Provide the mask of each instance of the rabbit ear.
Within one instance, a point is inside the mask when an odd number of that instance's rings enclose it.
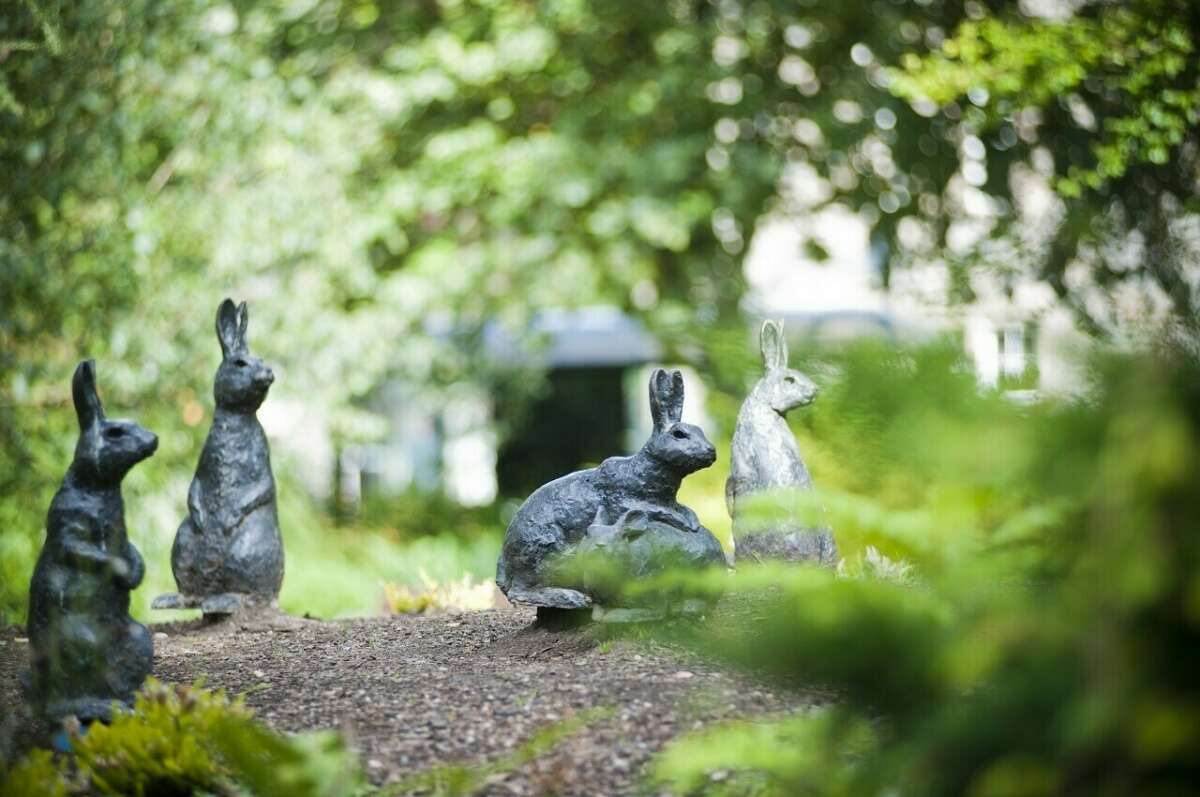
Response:
[[[665,403],[667,408],[667,412],[668,418],[671,423],[676,423],[680,421],[682,417],[684,398],[684,385],[681,371],[676,370],[671,373],[669,389],[669,397]]]
[[[94,360],[86,360],[79,363],[74,373],[72,388],[74,405],[81,430],[86,430],[103,419],[104,415],[102,405],[96,390]]]
[[[219,305],[216,321],[216,332],[222,351],[223,357],[228,358],[231,354],[239,349],[238,322],[238,311],[231,299],[227,298]]]
[[[655,369],[651,376],[649,387],[651,413],[655,433],[661,432],[681,419],[683,402],[683,387],[682,374],[678,371],[674,371],[669,374],[663,369]]]
[[[654,432],[661,432],[667,426],[666,413],[663,398],[667,375],[663,369],[656,369],[652,372],[649,382],[649,400]]]
[[[248,350],[246,339],[246,335],[248,326],[248,312],[247,303],[244,301],[237,306],[237,343],[240,350],[244,351]]]
[[[763,324],[760,337],[760,344],[764,365],[768,371],[783,369],[787,367],[788,355],[786,340],[783,333],[783,321],[766,320]]]

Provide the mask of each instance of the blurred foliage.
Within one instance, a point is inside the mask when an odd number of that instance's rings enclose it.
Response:
[[[70,793],[68,783],[75,781],[69,773],[62,772],[56,763],[55,755],[48,750],[36,749],[10,767],[8,761],[0,761],[0,794],[4,797],[24,797],[36,794],[46,797],[65,797]]]
[[[464,584],[493,579],[500,546],[501,525],[469,535],[451,522],[423,536],[405,527],[408,518],[400,514],[388,527],[363,526],[333,527],[307,500],[295,495],[289,499],[290,510],[280,509],[285,532],[286,576],[279,600],[281,608],[295,614],[325,618],[372,615],[392,610],[388,590],[431,590],[457,595]],[[164,578],[171,579],[168,568]]]
[[[373,530],[401,539],[421,538],[443,534],[448,529],[456,529],[455,533],[466,540],[491,535],[508,524],[502,505],[464,506],[445,494],[410,489],[397,495],[367,494],[363,499],[353,516],[347,523],[349,532]]]
[[[337,731],[325,730],[283,736],[255,722],[226,719],[213,736],[212,741],[234,773],[237,781],[249,793],[258,797],[348,797],[372,793],[364,775],[357,754],[347,747],[341,735]]]
[[[961,190],[975,188],[989,196],[995,225],[985,240],[984,258],[1016,261],[1050,283],[1094,328],[1111,332],[1121,327],[1120,297],[1134,292],[1149,295],[1151,307],[1164,314],[1193,345],[1200,339],[1200,284],[1195,265],[1200,249],[1196,226],[1200,169],[1200,8],[1193,0],[1136,0],[1118,3],[1083,0],[1063,19],[1024,18],[1012,4],[994,4],[994,15],[977,3],[949,37],[931,41],[928,55],[905,54],[901,68],[888,70],[892,91],[949,131],[962,149]],[[1030,169],[1053,186],[1061,202],[1034,207],[1023,194],[1020,178],[1029,183]],[[1006,243],[1008,257],[993,244]]]
[[[116,715],[110,725],[93,723],[83,733],[76,723],[69,738],[75,763],[93,787],[102,793],[119,794],[187,794],[197,791],[216,791],[227,783],[231,773],[209,741],[228,718],[248,719],[249,715],[239,700],[230,700],[222,693],[212,693],[186,686],[168,686],[151,678],[136,697],[134,712]]]
[[[839,448],[858,452],[862,473],[816,495],[766,496],[757,509],[768,518],[776,501],[789,500],[793,509],[825,514],[844,550],[867,552],[839,574],[808,568],[750,568],[690,585],[715,595],[726,589],[728,616],[709,627],[673,630],[675,638],[789,684],[827,684],[836,690],[834,701],[786,719],[712,729],[676,743],[657,760],[656,777],[675,791],[700,794],[1097,795],[1179,795],[1192,793],[1200,773],[1200,696],[1196,681],[1200,633],[1200,364],[1168,352],[1100,361],[1088,397],[1018,408],[954,389],[957,369],[934,352],[896,352],[890,359],[847,357],[839,363],[839,380],[821,399],[846,403],[838,413],[852,421]],[[942,388],[921,396],[926,381]]]
[[[71,755],[36,750],[0,771],[0,796],[17,797],[34,794],[169,795],[215,794],[224,795],[242,794],[329,797],[364,793],[366,784],[355,756],[346,750],[336,733],[325,731],[281,737],[255,722],[240,700],[196,686],[166,685],[151,677],[137,694],[133,711],[116,714],[110,725],[95,723],[82,730],[76,723],[67,728]]]

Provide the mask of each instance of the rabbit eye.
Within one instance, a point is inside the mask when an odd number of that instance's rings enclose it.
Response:
[[[794,376],[787,376],[784,381],[789,384],[795,384],[797,380]]]
[[[686,432],[680,429],[675,429],[671,432],[671,436],[677,439],[686,439],[688,436]]]
[[[239,367],[245,367],[250,364],[243,358],[239,358],[235,361],[235,365]]]
[[[106,429],[104,433],[105,437],[109,439],[116,439],[121,438],[124,434],[124,430],[119,427],[111,427]]]

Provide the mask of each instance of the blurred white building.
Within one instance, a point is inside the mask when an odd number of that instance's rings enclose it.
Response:
[[[973,275],[972,287],[978,299],[968,305],[957,306],[949,301],[947,269],[941,264],[892,270],[890,289],[883,289],[879,263],[883,253],[871,249],[866,225],[846,209],[832,208],[799,221],[770,219],[759,227],[744,263],[749,290],[745,303],[749,316],[785,318],[790,328],[826,341],[866,335],[881,335],[902,340],[919,340],[938,334],[960,334],[982,387],[1015,390],[1015,398],[1028,399],[1039,393],[1071,393],[1082,386],[1081,355],[1088,339],[1076,329],[1069,311],[1059,304],[1050,286],[1032,281],[1017,284],[1009,295],[998,282],[983,275]],[[815,239],[828,256],[820,262],[807,256],[809,238]]]

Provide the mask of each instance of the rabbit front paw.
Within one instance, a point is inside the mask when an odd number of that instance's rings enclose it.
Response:
[[[232,511],[219,511],[211,514],[212,524],[212,529],[226,537],[229,537],[242,521],[243,517]]]
[[[112,572],[122,586],[131,590],[136,589],[141,583],[145,574],[145,564],[140,554],[132,544],[126,544],[124,556],[118,559],[124,568],[124,572],[118,576],[116,570]]]
[[[108,560],[108,570],[113,579],[121,583],[126,583],[130,580],[131,570],[129,565],[122,557],[116,556],[111,556]]]
[[[676,508],[650,505],[636,508],[643,511],[649,520],[660,522],[682,531],[689,532],[696,532],[701,528],[698,518],[693,511],[683,505]]]

